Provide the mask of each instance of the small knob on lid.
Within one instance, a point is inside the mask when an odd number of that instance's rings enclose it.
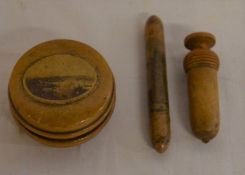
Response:
[[[191,34],[186,37],[184,43],[185,43],[185,47],[190,50],[199,49],[208,49],[212,48],[215,44],[215,36],[210,33],[204,32],[196,32]]]

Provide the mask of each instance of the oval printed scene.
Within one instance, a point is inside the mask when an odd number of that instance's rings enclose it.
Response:
[[[35,63],[31,66],[27,70],[24,76],[24,83],[29,92],[33,95],[47,100],[67,100],[78,96],[82,96],[92,90],[96,83],[97,75],[95,69],[87,62],[81,58],[69,55],[56,55],[54,56],[50,56],[43,59]]]

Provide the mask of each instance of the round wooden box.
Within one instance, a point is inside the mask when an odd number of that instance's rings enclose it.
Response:
[[[26,52],[19,60],[14,67],[9,83],[9,99],[12,113],[18,124],[31,136],[38,141],[51,146],[62,147],[77,145],[87,141],[98,133],[108,121],[113,111],[115,103],[115,85],[113,75],[108,65],[102,56],[96,50],[85,44],[76,41],[68,40],[53,40],[38,45]]]

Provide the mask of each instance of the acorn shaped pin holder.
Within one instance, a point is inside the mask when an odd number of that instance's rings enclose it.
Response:
[[[211,49],[215,44],[215,38],[212,34],[204,32],[197,32],[199,33],[194,33],[186,37],[185,42],[185,47],[191,50],[186,56],[184,60],[184,69],[187,74],[188,86],[189,97],[190,115],[192,129],[194,134],[201,140],[206,143],[217,135],[220,125],[219,106],[218,87],[217,72],[219,68],[219,60],[217,55]]]

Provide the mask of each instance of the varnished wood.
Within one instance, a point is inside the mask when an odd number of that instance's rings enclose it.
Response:
[[[164,39],[163,26],[161,20],[155,16],[151,16],[148,20],[145,27],[146,54],[147,62],[148,83],[149,103],[150,108],[151,134],[152,144],[157,151],[161,153],[167,149],[169,143],[170,137],[170,128],[169,105],[168,101],[167,78],[166,63],[165,54]]]
[[[185,42],[185,46],[192,51],[187,54],[184,60],[184,68],[187,74],[188,84],[189,100],[191,124],[193,132],[199,139],[206,143],[217,135],[219,128],[220,123],[219,108],[218,86],[217,77],[217,73],[219,66],[219,61],[218,57],[210,48],[214,46],[215,42],[215,38],[212,34],[203,32],[194,33],[186,37]]]
[[[112,72],[104,59],[96,50],[85,44],[71,40],[52,40],[38,45],[26,52],[18,61],[13,69],[9,83],[9,99],[12,112],[14,117],[19,125],[29,134],[38,141],[53,146],[61,147],[77,145],[86,141],[95,136],[101,130],[112,114],[115,104],[115,83]]]

